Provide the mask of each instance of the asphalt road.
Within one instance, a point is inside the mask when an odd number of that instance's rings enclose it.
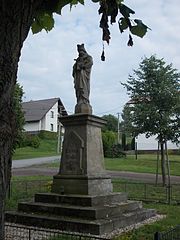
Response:
[[[15,165],[17,166],[12,169],[12,175],[15,176],[53,176],[58,173],[58,168],[47,168],[42,165],[37,165],[36,161],[33,161],[34,165],[23,167],[18,167],[18,164],[20,165],[20,163],[19,163]],[[121,178],[123,179],[137,181],[141,181],[145,183],[155,183],[155,174],[143,173],[138,173],[122,171],[111,171],[107,170],[107,174],[112,178]],[[180,176],[171,176],[171,183],[180,183]],[[44,163],[52,161],[59,159],[57,158],[51,157],[53,158],[47,158],[45,161],[41,160],[41,163]],[[160,183],[162,181],[160,175],[159,178],[158,182]],[[38,159],[38,163],[39,164],[40,163]],[[23,166],[23,162],[21,165],[22,166]],[[25,160],[24,163],[26,163]]]
[[[60,160],[60,156],[51,156],[53,157],[48,157],[34,158],[30,159],[14,160],[12,162],[12,169],[18,168],[22,168],[29,167],[33,165],[37,165],[45,163],[47,163],[57,160],[61,161]]]

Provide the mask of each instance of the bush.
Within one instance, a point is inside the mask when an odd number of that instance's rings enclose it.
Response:
[[[40,145],[40,140],[38,136],[36,135],[30,135],[26,133],[23,133],[21,140],[20,144],[19,142],[19,147],[25,147],[29,146],[34,148],[38,148]]]
[[[29,139],[29,145],[27,145],[34,148],[38,148],[40,145],[40,140],[38,136],[36,135],[33,136],[32,134]]]
[[[106,132],[102,132],[102,138],[103,144],[104,156],[107,157],[109,156],[111,149],[114,144],[116,140],[116,134],[114,132],[110,131],[104,131]]]
[[[119,144],[115,144],[111,147],[110,156],[108,157],[115,158],[119,158],[126,157],[126,153],[122,150],[122,146]]]
[[[53,140],[57,139],[57,133],[56,132],[52,132],[43,130],[42,129],[38,135],[38,137],[42,139]]]

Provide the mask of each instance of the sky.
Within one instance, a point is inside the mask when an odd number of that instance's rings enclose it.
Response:
[[[174,68],[180,70],[180,13],[179,15],[180,4],[180,0],[124,0],[124,3],[137,12],[132,17],[133,19],[137,18],[142,20],[150,29],[144,38],[133,37],[134,41],[134,47],[127,47],[128,35],[127,31],[122,34],[119,31],[117,22],[110,27],[111,33],[111,40],[109,45],[105,44],[105,49],[106,61],[102,62],[100,58],[103,46],[101,29],[99,27],[100,16],[98,14],[99,5],[91,2],[90,0],[85,0],[85,6],[79,4],[70,11],[69,6],[64,8],[61,15],[55,15],[55,26],[53,30],[48,33],[44,31],[34,35],[30,32],[24,44],[21,54],[21,58],[19,63],[18,80],[23,87],[24,93],[23,101],[53,98],[60,97],[68,113],[73,115],[76,102],[72,73],[72,66],[77,55],[76,45],[84,43],[87,51],[93,58],[94,63],[91,74],[91,83],[90,102],[92,106],[94,115],[101,116],[107,114],[112,114],[117,116],[117,113],[121,113],[124,105],[129,99],[125,88],[120,84],[126,82],[133,69],[137,69],[140,63],[144,57],[150,57],[153,53],[159,58],[164,58],[167,64],[172,63]]]

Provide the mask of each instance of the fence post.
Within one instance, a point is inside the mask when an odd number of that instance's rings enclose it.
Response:
[[[172,199],[171,192],[171,185],[167,185],[166,188],[166,199],[168,204],[170,205],[171,203],[171,197]]]
[[[124,190],[126,193],[127,191],[127,183],[125,181]]]
[[[160,240],[160,233],[158,232],[157,231],[154,235],[154,240]]]
[[[27,187],[28,183],[26,180],[25,185],[25,189],[26,197],[28,193],[27,194],[28,190],[28,185]]]
[[[144,197],[146,201],[147,195],[147,187],[145,182],[144,187]]]
[[[28,240],[31,240],[31,229],[29,229],[29,233]]]

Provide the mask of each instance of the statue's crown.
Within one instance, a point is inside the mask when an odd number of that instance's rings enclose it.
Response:
[[[78,51],[82,51],[86,52],[84,45],[85,44],[78,44],[77,47]]]

